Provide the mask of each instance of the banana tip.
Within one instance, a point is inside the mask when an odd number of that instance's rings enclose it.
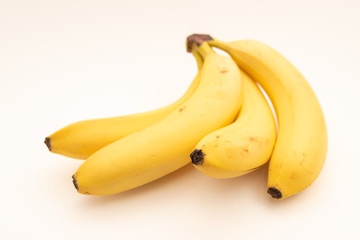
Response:
[[[74,175],[72,175],[73,183],[76,189],[79,190],[78,185],[76,179]]]
[[[200,165],[204,162],[204,158],[205,154],[201,151],[203,150],[195,149],[190,155],[191,160],[194,165]]]
[[[269,187],[267,191],[267,193],[271,195],[273,198],[277,199],[281,199],[282,197],[282,193],[277,189],[273,187]]]
[[[49,150],[50,152],[52,150],[51,143],[51,141],[49,137],[46,137],[44,143],[45,143]]]

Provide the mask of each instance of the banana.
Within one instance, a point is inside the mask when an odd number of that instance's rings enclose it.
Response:
[[[305,189],[313,183],[319,175],[324,164],[327,152],[327,132],[325,120],[323,112],[319,102],[314,92],[309,84],[299,71],[284,57],[266,44],[253,40],[242,40],[227,43],[214,39],[209,41],[210,45],[221,49],[225,51],[230,55],[240,68],[244,70],[256,81],[262,86],[273,103],[278,120],[278,136],[269,165],[268,176],[268,193],[274,198],[279,199],[283,199],[300,192]]]
[[[268,162],[275,144],[276,136],[276,126],[273,114],[266,100],[261,91],[253,80],[246,74],[246,73],[242,72],[243,86],[243,101],[239,115],[234,123],[211,133],[203,138],[196,146],[191,155],[192,162],[195,168],[209,176],[217,178],[230,178],[240,176],[256,169]]]
[[[89,157],[79,168],[73,176],[73,182],[79,193],[95,195],[107,195],[122,192],[148,183],[172,172],[191,162],[189,156],[199,140],[209,133],[233,122],[240,108],[242,98],[240,94],[242,87],[241,75],[237,66],[230,57],[219,55],[212,51],[207,43],[203,43],[200,47],[193,45],[193,51],[200,51],[204,61],[201,71],[199,85],[191,97],[175,110],[158,122],[142,130],[129,135],[114,142],[104,147]]]
[[[78,159],[86,159],[98,150],[107,145],[123,137],[152,125],[183,104],[194,92],[199,84],[200,77],[198,73],[183,96],[171,104],[161,108],[151,111],[140,113],[122,116],[107,118],[86,120],[77,122],[69,125],[57,131],[46,138],[45,143],[51,152]],[[193,52],[199,69],[202,67],[203,60],[197,52]]]

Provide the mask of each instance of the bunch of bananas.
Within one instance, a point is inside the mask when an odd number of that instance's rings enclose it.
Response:
[[[327,149],[327,131],[324,117],[319,101],[308,83],[298,70],[286,59],[272,48],[260,42],[252,40],[243,40],[232,42],[223,42],[204,34],[193,34],[187,38],[187,48],[193,55],[197,62],[198,72],[185,94],[175,102],[165,107],[147,112],[110,118],[89,120],[77,122],[62,128],[45,139],[45,143],[51,152],[78,159],[86,159],[73,176],[73,183],[79,193],[95,195],[109,195],[135,188],[150,182],[170,173],[192,162],[194,167],[205,174],[217,178],[230,178],[243,175],[259,168],[269,161],[268,172],[268,192],[273,198],[283,199],[303,190],[313,183],[319,174],[325,161]],[[258,84],[262,87],[269,97],[274,107],[277,119],[277,125],[272,111]],[[230,56],[220,55],[213,50],[214,47],[226,51]]]

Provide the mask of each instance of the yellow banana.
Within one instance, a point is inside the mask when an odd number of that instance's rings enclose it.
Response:
[[[325,120],[320,104],[314,92],[309,84],[299,71],[285,58],[278,52],[263,43],[253,40],[243,40],[227,43],[216,40],[210,40],[208,44],[226,51],[233,58],[236,63],[264,88],[273,103],[278,120],[278,135],[275,147],[269,164],[268,181],[268,192],[273,198],[282,199],[297,193],[303,190],[313,183],[320,173],[326,158],[327,148],[327,132]]]
[[[79,193],[97,195],[107,195],[122,192],[142,185],[157,179],[182,167],[191,161],[189,156],[198,141],[209,133],[233,122],[240,108],[242,83],[238,67],[230,57],[218,55],[205,43],[198,48],[194,44],[194,51],[202,52],[204,61],[201,73],[199,86],[187,101],[160,121],[149,127],[120,139],[104,147],[89,157],[79,168],[73,177],[73,182]]]
[[[197,74],[193,81],[183,96],[175,102],[164,107],[151,111],[140,113],[122,116],[107,118],[86,120],[77,122],[69,125],[55,132],[45,139],[45,143],[51,152],[78,159],[86,159],[98,150],[107,145],[123,137],[152,125],[180,106],[193,94],[199,83],[200,76]],[[197,52],[193,52],[199,69],[202,67],[203,60]]]
[[[276,126],[273,114],[266,100],[261,91],[253,80],[246,74],[246,73],[242,72],[243,86],[243,101],[239,115],[234,123],[211,133],[203,138],[196,146],[191,155],[192,163],[197,169],[211,177],[220,178],[227,178],[236,177],[245,174],[254,170],[265,164],[270,159],[272,151],[274,147],[276,138]]]

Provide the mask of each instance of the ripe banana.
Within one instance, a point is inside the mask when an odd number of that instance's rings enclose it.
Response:
[[[107,195],[122,192],[142,185],[157,179],[182,167],[190,162],[189,155],[199,140],[209,133],[233,122],[240,108],[241,102],[240,94],[242,87],[241,75],[237,66],[230,57],[218,55],[205,43],[198,47],[193,45],[193,51],[201,51],[204,61],[200,75],[200,84],[190,98],[174,111],[155,124],[118,140],[104,147],[89,157],[79,168],[73,176],[73,182],[79,193],[95,195]]]
[[[196,146],[191,155],[193,165],[199,170],[209,176],[217,178],[227,178],[236,177],[245,174],[254,170],[265,164],[270,159],[272,151],[274,147],[276,138],[276,126],[273,114],[266,100],[261,91],[253,80],[246,74],[246,73],[242,72],[243,86],[243,101],[239,115],[234,123],[211,133],[203,138]]]
[[[313,90],[301,73],[285,58],[278,52],[263,43],[253,40],[243,40],[227,43],[214,39],[209,41],[210,45],[221,49],[227,52],[239,66],[240,68],[244,70],[263,87],[273,103],[278,120],[278,135],[275,147],[269,164],[268,181],[268,192],[273,198],[280,199],[286,198],[303,190],[313,183],[320,173],[326,158],[327,148],[327,132],[325,120],[320,104]]]
[[[199,83],[200,77],[198,73],[185,93],[181,98],[169,105],[152,111],[116,117],[80,121],[69,125],[55,132],[45,139],[45,143],[51,152],[78,159],[86,159],[98,150],[107,145],[119,139],[152,125],[160,120],[168,114],[176,109],[180,106],[193,94]],[[203,60],[197,52],[193,52],[199,69],[202,67]]]

